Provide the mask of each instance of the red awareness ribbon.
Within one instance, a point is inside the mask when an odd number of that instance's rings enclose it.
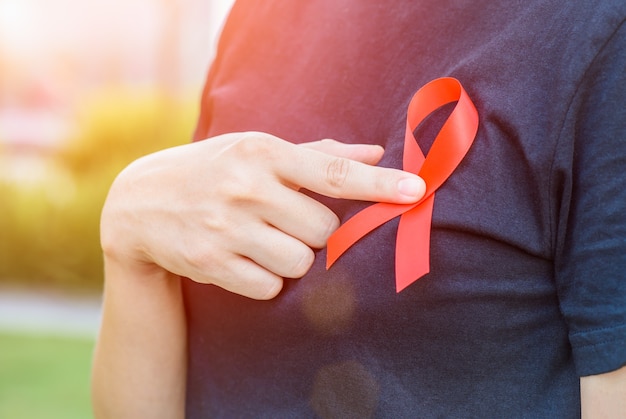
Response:
[[[424,197],[414,204],[376,203],[359,212],[336,230],[328,240],[327,251],[327,270],[350,247],[365,235],[391,219],[400,216],[396,242],[396,293],[401,291],[430,271],[430,233],[435,192],[455,170],[471,146],[478,130],[478,114],[474,105],[459,81],[453,78],[438,78],[426,84],[414,94],[408,108],[403,157],[403,170],[419,175],[426,182],[426,191]],[[433,112],[443,106],[453,102],[457,103],[435,139],[426,158],[415,140],[413,133],[419,124]]]

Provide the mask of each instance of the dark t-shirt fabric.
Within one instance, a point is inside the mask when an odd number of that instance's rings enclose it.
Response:
[[[609,372],[626,364],[626,38],[626,2],[621,0],[573,1],[474,1],[438,0],[383,2],[360,0],[265,1],[243,0],[236,3],[224,28],[203,96],[196,140],[234,131],[263,131],[297,143],[331,137],[349,143],[382,144],[386,151],[380,166],[401,168],[407,104],[416,90],[431,80],[447,75],[459,79],[478,109],[480,124],[476,140],[457,170],[436,193],[431,232],[431,272],[399,293],[395,293],[394,260],[397,218],[381,226],[350,248],[328,272],[325,268],[325,250],[320,250],[309,274],[298,280],[286,280],[284,290],[272,301],[254,301],[208,285],[183,282],[188,321],[189,367],[187,389],[187,418],[252,417],[284,418],[417,417],[569,418],[580,416],[579,376]],[[345,220],[369,204],[314,196]],[[426,151],[446,113],[444,108],[419,128],[415,137]]]

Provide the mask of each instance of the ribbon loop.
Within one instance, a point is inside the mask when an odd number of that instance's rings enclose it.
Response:
[[[395,217],[401,216],[396,241],[396,291],[399,292],[418,279],[429,272],[430,233],[435,192],[456,169],[474,141],[478,128],[478,115],[474,105],[458,80],[451,78],[439,78],[428,83],[415,93],[408,106],[403,158],[403,170],[414,173],[423,178],[426,184],[426,192],[423,198],[415,204],[402,204],[376,203],[356,214],[331,235],[328,241],[327,254],[327,270],[350,247],[371,231]],[[413,131],[433,112],[443,106],[453,102],[457,104],[439,132],[426,158],[422,152],[413,135]]]

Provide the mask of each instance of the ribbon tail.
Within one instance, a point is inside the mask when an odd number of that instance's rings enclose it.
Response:
[[[327,247],[327,258],[326,269],[329,269],[342,254],[350,247],[360,239],[370,232],[386,222],[413,208],[416,204],[401,205],[385,203],[376,203],[359,212],[338,228],[331,236],[328,240]]]
[[[418,206],[405,213],[401,216],[397,234],[396,247],[396,292],[398,293],[423,276],[430,271],[430,233],[434,200],[434,195],[431,195]]]

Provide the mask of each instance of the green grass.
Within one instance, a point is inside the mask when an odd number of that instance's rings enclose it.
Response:
[[[15,419],[78,419],[91,418],[89,379],[93,341],[86,339],[36,336],[0,333],[0,418]]]

